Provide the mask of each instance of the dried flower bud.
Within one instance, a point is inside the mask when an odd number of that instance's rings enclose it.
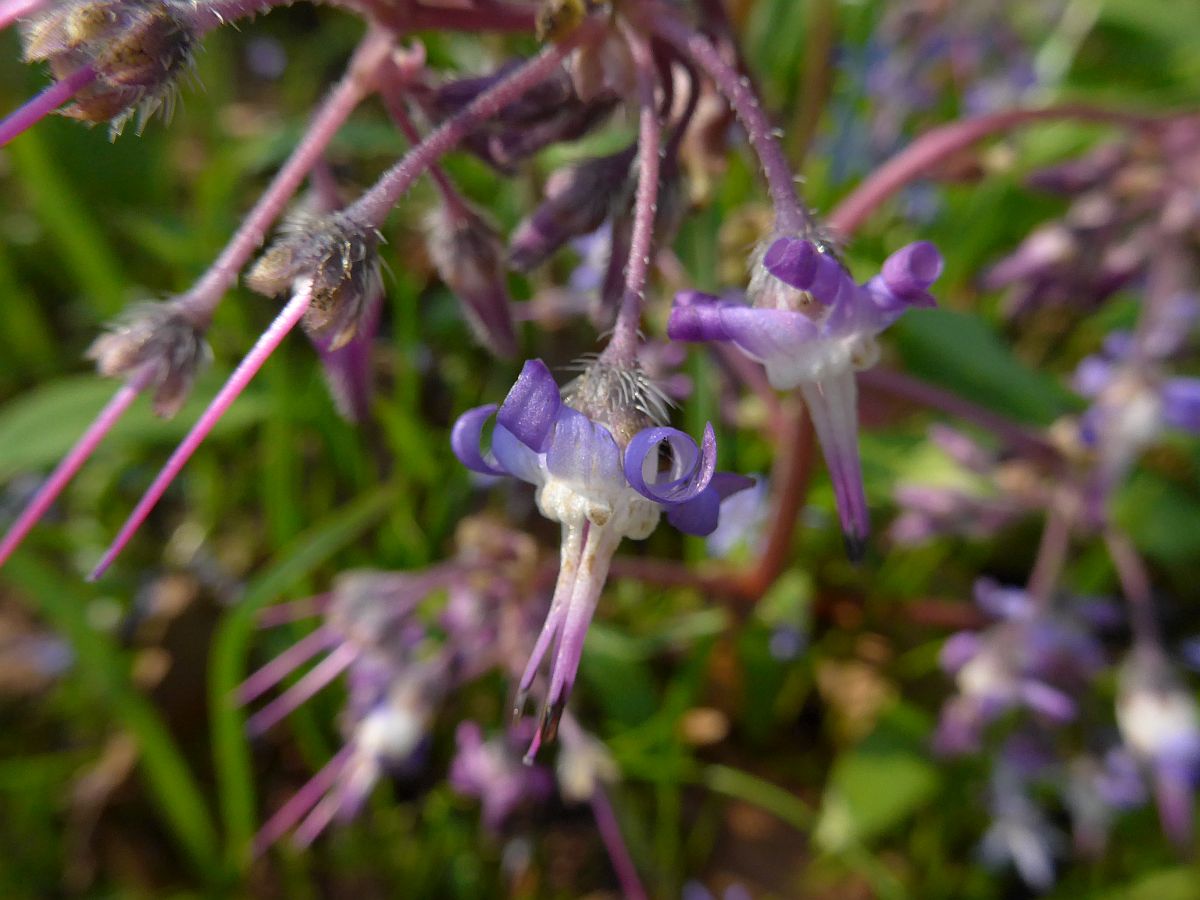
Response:
[[[374,229],[365,228],[339,214],[324,217],[302,212],[291,216],[282,228],[282,235],[252,267],[244,279],[251,289],[268,296],[277,296],[288,291],[309,290],[313,298],[302,323],[311,337],[329,341],[328,350],[338,350],[354,337],[380,279],[377,246],[380,237]]]
[[[510,264],[519,271],[527,271],[540,264],[571,239],[590,233],[599,227],[612,212],[614,201],[622,196],[636,150],[635,144],[611,155],[588,159],[572,166],[555,171],[547,181],[544,200],[533,213],[519,225],[512,239],[510,249]]]
[[[211,355],[202,330],[177,302],[139,304],[112,325],[108,331],[96,339],[87,351],[87,357],[95,362],[100,374],[111,377],[129,377],[145,366],[154,365],[155,371],[150,383],[155,387],[154,409],[159,416],[172,417],[181,407],[200,368],[207,363]]]
[[[578,139],[599,125],[616,106],[617,98],[611,94],[604,94],[585,101],[576,94],[571,76],[566,69],[561,69],[467,136],[462,145],[499,171],[511,174],[517,164],[551,144]],[[460,112],[483,92],[510,74],[514,64],[503,67],[492,75],[456,80],[435,88],[414,86],[413,95],[432,122],[440,123]]]
[[[516,338],[502,260],[503,247],[496,232],[484,218],[469,209],[442,204],[429,215],[426,223],[429,251],[440,276],[461,301],[464,314],[478,340],[499,356],[510,357],[516,354]]]
[[[75,95],[74,103],[63,111],[65,115],[92,123],[109,121],[111,135],[116,136],[135,113],[140,115],[139,132],[147,120],[162,107],[168,116],[174,103],[176,78],[189,65],[197,37],[182,4],[144,0],[80,0],[50,7],[24,28],[25,58],[28,62],[47,61],[55,78],[61,80],[87,66],[95,71],[95,81]]]

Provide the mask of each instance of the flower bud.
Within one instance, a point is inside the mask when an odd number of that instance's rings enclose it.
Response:
[[[502,260],[503,248],[497,233],[481,216],[470,210],[442,204],[430,214],[426,222],[429,252],[441,278],[460,300],[465,317],[478,340],[498,356],[511,357],[516,353],[516,338]]]
[[[510,244],[510,262],[518,271],[528,271],[539,265],[570,240],[595,231],[612,212],[614,199],[621,197],[637,146],[631,146],[614,154],[588,159],[567,168],[556,170],[547,181],[544,200],[533,213],[518,226]]]
[[[155,387],[154,409],[159,416],[172,417],[181,407],[200,368],[207,363],[211,354],[202,330],[175,302],[141,304],[111,325],[108,331],[96,339],[87,351],[87,357],[95,362],[100,375],[112,377],[129,377],[144,366],[154,366],[155,372],[150,383]]]
[[[29,62],[47,61],[54,76],[58,81],[87,66],[97,74],[93,82],[75,96],[74,103],[63,111],[64,115],[90,122],[110,121],[111,135],[116,136],[135,113],[140,115],[139,132],[147,119],[162,107],[169,113],[173,104],[176,77],[189,65],[197,37],[181,4],[146,0],[80,0],[50,7],[24,29],[25,59]]]
[[[377,247],[379,236],[376,231],[363,227],[339,214],[321,217],[308,213],[301,213],[291,217],[282,230],[282,235],[251,268],[245,279],[250,289],[267,296],[277,296],[288,291],[310,290],[312,299],[302,324],[311,337],[329,341],[328,350],[338,350],[354,337],[380,280]]]

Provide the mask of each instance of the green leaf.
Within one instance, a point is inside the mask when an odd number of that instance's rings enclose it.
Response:
[[[962,313],[939,309],[910,311],[892,330],[906,367],[912,374],[942,386],[985,407],[1033,424],[1045,425],[1071,409],[1073,396],[1049,376],[1030,369],[1012,353],[997,334],[980,318]]]
[[[23,472],[48,468],[57,462],[76,441],[116,390],[116,382],[88,376],[76,376],[47,383],[0,408],[0,482]],[[97,452],[127,452],[133,446],[177,442],[187,433],[223,378],[223,374],[209,373],[196,387],[184,408],[169,421],[154,416],[148,401],[140,398],[112,430]],[[240,398],[222,418],[212,433],[215,438],[234,433],[262,419],[267,405],[253,392]]]
[[[921,712],[898,705],[885,714],[874,732],[853,749],[840,755],[834,764],[823,801],[815,839],[827,852],[836,853],[881,836],[901,824],[934,796],[939,786],[938,772],[928,759],[926,736],[929,729]]]

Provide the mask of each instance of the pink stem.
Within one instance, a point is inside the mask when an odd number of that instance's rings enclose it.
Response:
[[[793,173],[771,123],[762,108],[754,91],[747,80],[723,58],[718,50],[707,37],[679,21],[671,11],[658,7],[651,16],[647,15],[647,25],[660,37],[691,58],[705,71],[733,108],[746,130],[747,136],[761,163],[775,209],[777,230],[785,234],[806,235],[811,229],[809,218],[797,192]]]
[[[174,479],[215,425],[290,331],[301,321],[311,302],[311,292],[305,288],[293,297],[256,343],[227,381],[191,430],[174,452],[122,527],[119,533],[89,577],[91,581],[98,580],[129,541]]]
[[[1065,105],[1038,109],[1015,109],[952,123],[926,133],[875,171],[838,205],[829,218],[830,227],[845,237],[853,234],[879,206],[909,183],[925,175],[971,145],[987,137],[1041,121],[1072,119],[1138,128],[1149,127],[1163,120],[1155,117],[1114,111],[1082,105]]]
[[[640,114],[638,148],[638,178],[628,261],[626,267],[625,287],[611,342],[604,356],[613,362],[636,363],[639,329],[646,285],[650,266],[660,180],[662,127],[656,103],[656,69],[649,45],[643,37],[630,27],[624,27],[624,32],[636,70]]]
[[[220,299],[236,282],[241,269],[262,244],[269,228],[280,215],[348,117],[373,88],[373,78],[392,45],[392,38],[383,32],[370,31],[356,50],[343,77],[320,106],[303,138],[212,266],[180,300],[197,322],[206,325]]]
[[[394,206],[411,185],[441,157],[465,139],[474,128],[487,119],[496,115],[549,76],[565,58],[593,30],[585,27],[566,40],[547,48],[479,96],[460,112],[447,120],[382,176],[378,182],[346,211],[347,217],[365,227],[380,227]]]
[[[127,383],[120,387],[73,447],[67,453],[0,541],[0,567],[5,563],[83,465],[145,387],[152,382],[157,374],[157,366],[151,365],[137,370]]]
[[[5,29],[19,19],[37,11],[39,7],[43,6],[46,0],[12,0],[6,4],[0,4],[0,30]]]
[[[349,644],[341,644],[323,660],[301,678],[288,690],[247,719],[246,726],[250,734],[259,735],[268,730],[338,677],[358,657],[359,649]]]
[[[630,900],[644,900],[648,896],[640,880],[633,860],[629,852],[610,802],[602,786],[597,783],[590,802],[599,833],[604,843],[620,885],[622,896]]]
[[[309,847],[333,820],[343,799],[335,792],[327,793],[297,828],[293,836],[293,843],[296,848],[303,849]]]
[[[421,135],[408,114],[402,91],[392,85],[381,92],[385,106],[390,116],[413,147],[418,146],[422,139]],[[466,203],[442,167],[433,163],[429,168],[429,173],[448,208],[460,213],[465,213],[467,208]]]
[[[280,682],[290,673],[321,651],[338,642],[337,634],[328,626],[321,626],[304,637],[246,678],[237,691],[238,702],[245,704],[249,703]]]
[[[32,98],[0,122],[0,146],[1,148],[73,97],[96,78],[96,71],[90,66],[83,66],[61,80],[54,83]]]
[[[256,856],[262,854],[269,847],[275,843],[307,813],[333,785],[349,761],[353,751],[353,745],[346,745],[281,807],[264,824],[254,839],[253,851]]]

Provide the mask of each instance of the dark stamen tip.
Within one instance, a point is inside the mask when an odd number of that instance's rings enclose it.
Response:
[[[859,535],[848,533],[843,534],[846,552],[848,557],[852,563],[858,564],[864,559],[868,545],[868,541],[866,535]]]

